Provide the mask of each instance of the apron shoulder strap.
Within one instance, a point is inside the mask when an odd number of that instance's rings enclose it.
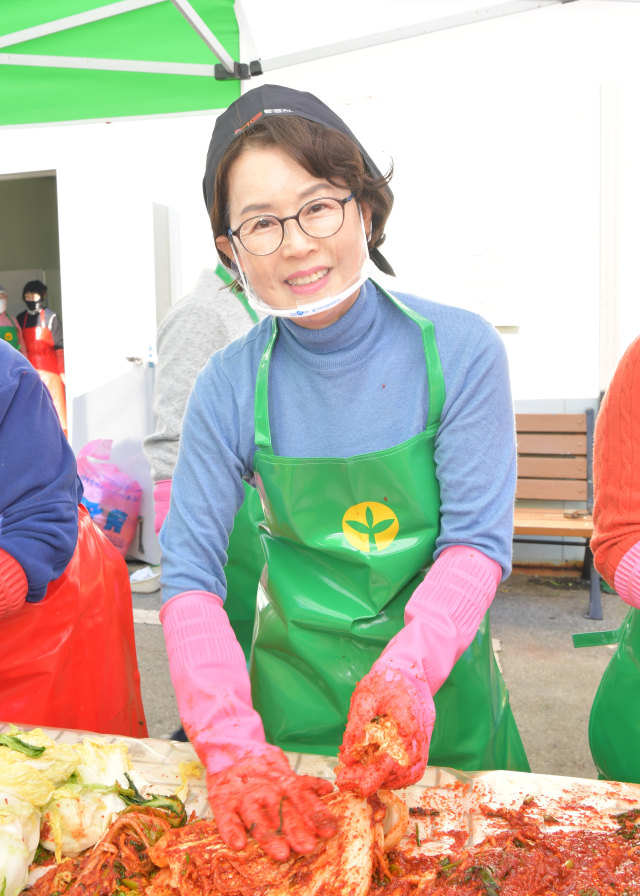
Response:
[[[242,291],[232,291],[232,295],[240,302],[245,309],[251,320],[254,324],[259,323],[259,318],[256,312],[250,305],[246,297]],[[232,278],[221,264],[218,264],[214,272],[227,286],[233,282]]]
[[[258,368],[255,395],[255,444],[269,453],[273,454],[268,410],[268,387],[269,371],[272,354],[278,333],[278,327],[277,318],[273,317],[271,334]]]
[[[410,308],[403,302],[372,280],[371,282],[404,313],[420,327],[422,334],[428,381],[429,406],[427,424],[427,428],[439,426],[441,416],[445,401],[445,387],[443,371],[435,337],[435,329],[433,323]]]

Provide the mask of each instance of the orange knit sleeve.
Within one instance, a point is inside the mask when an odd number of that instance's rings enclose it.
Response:
[[[594,446],[594,535],[591,542],[596,568],[613,587],[617,566],[628,550],[640,541],[640,336],[629,347],[620,362],[604,398],[596,424]]]

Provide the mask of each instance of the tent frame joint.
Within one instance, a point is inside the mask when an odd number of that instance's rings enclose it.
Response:
[[[230,80],[249,80],[253,77],[258,76],[263,74],[260,60],[255,60],[248,63],[233,62],[234,69],[231,73],[220,63],[215,65],[215,79],[219,81]]]

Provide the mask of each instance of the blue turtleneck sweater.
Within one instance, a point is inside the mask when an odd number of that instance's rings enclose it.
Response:
[[[427,377],[421,330],[368,280],[354,305],[338,321],[325,329],[309,330],[282,319],[269,375],[269,414],[274,454],[291,457],[345,457],[381,451],[402,443],[425,429],[428,413]],[[449,545],[474,546],[501,565],[505,578],[511,569],[512,519],[516,480],[515,430],[506,353],[500,337],[492,326],[472,312],[398,293],[403,303],[433,322],[444,375],[446,398],[436,442],[435,456],[441,493],[441,527],[435,557]],[[187,405],[173,480],[170,510],[161,532],[163,601],[185,591],[202,590],[226,597],[225,567],[228,536],[243,498],[243,480],[252,481],[254,452],[254,403],[257,369],[272,328],[268,317],[239,339],[213,355],[196,380]]]

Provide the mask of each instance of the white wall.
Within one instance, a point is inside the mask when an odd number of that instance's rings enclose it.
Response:
[[[343,116],[383,168],[394,158],[396,202],[384,251],[399,275],[390,285],[483,312],[497,324],[518,324],[521,332],[506,337],[516,400],[594,399],[598,392],[599,225],[599,96],[601,83],[621,83],[621,348],[640,332],[640,269],[636,247],[640,244],[640,124],[636,111],[640,97],[640,3],[580,0],[283,69],[262,79],[317,93]],[[55,127],[38,130],[4,129],[0,137],[0,173],[56,169],[58,188],[61,267],[70,408],[76,400],[132,372],[127,356],[147,357],[156,329],[152,203],[164,204],[180,213],[182,289],[190,290],[201,268],[217,264],[201,192],[203,165],[215,114],[174,118]],[[262,57],[299,48],[295,31],[304,27],[308,45],[331,40],[331,34],[313,36],[312,22],[263,14],[252,29]],[[86,432],[87,438],[112,437],[119,425],[100,419],[100,431]],[[402,7],[404,20],[418,19],[428,4],[418,1]],[[278,5],[262,0],[262,12]],[[250,17],[257,6],[244,0]],[[296,3],[298,17],[309,7]],[[359,28],[369,26],[362,14]]]
[[[598,394],[599,212],[599,84],[617,82],[622,84],[621,348],[640,332],[640,273],[636,259],[640,221],[640,128],[638,118],[640,3],[582,0],[431,34],[274,72],[263,78],[318,93],[339,111],[382,166],[394,157],[396,202],[385,251],[398,273],[398,284],[438,300],[475,308],[498,324],[520,324],[520,334],[507,337],[515,399],[587,398]],[[262,57],[284,52],[282,35],[268,34],[261,46],[259,31],[253,30]],[[249,11],[262,10],[261,25],[269,27],[265,4],[243,0]],[[440,1],[439,15],[456,10]],[[318,42],[332,39],[323,33]]]

